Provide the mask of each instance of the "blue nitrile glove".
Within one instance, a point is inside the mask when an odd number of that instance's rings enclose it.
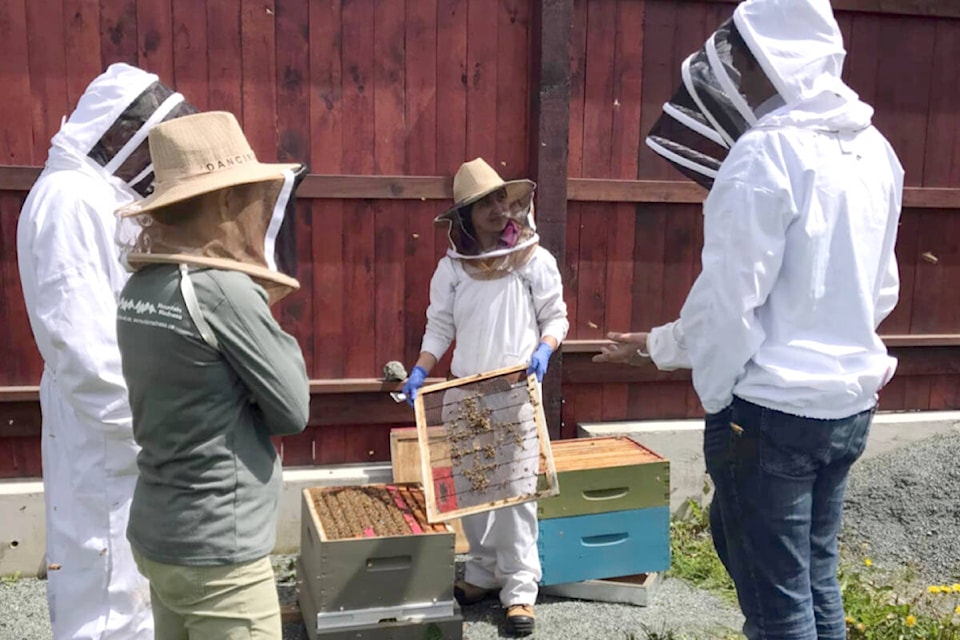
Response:
[[[547,371],[549,360],[553,351],[552,347],[546,343],[541,342],[537,348],[533,355],[528,369],[526,374],[534,373],[536,374],[538,382],[542,382],[542,378]]]
[[[402,391],[406,398],[406,402],[413,408],[417,392],[424,384],[428,372],[422,366],[415,366],[410,373]]]

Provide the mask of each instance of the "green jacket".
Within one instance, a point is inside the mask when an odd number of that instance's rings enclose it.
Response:
[[[309,387],[303,356],[295,339],[282,330],[271,314],[265,291],[245,274],[228,270],[201,269],[190,272],[199,305],[218,342],[218,350],[205,343],[185,307],[180,288],[180,276],[177,265],[151,265],[132,275],[124,289],[118,307],[118,342],[132,410],[134,438],[142,448],[138,457],[139,477],[132,502],[127,536],[135,549],[154,562],[182,565],[221,565],[248,562],[268,555],[274,547],[281,479],[281,463],[270,437],[299,433],[306,426],[309,410]]]

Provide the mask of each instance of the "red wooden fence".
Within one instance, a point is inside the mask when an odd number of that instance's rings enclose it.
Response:
[[[388,428],[413,423],[408,407],[392,403],[378,379],[382,365],[391,358],[413,363],[422,333],[430,276],[445,243],[430,221],[449,202],[450,176],[462,161],[482,155],[506,177],[531,176],[539,182],[538,218],[544,243],[561,261],[572,329],[561,358],[554,359],[546,387],[553,433],[569,438],[582,421],[700,416],[701,411],[687,374],[590,364],[605,330],[649,327],[674,318],[699,267],[701,192],[645,149],[642,139],[677,82],[680,61],[733,11],[730,0],[396,0],[217,0],[9,0],[0,4],[0,128],[0,324],[8,334],[0,343],[0,477],[39,475],[39,413],[35,387],[42,369],[23,310],[14,250],[18,210],[59,123],[94,76],[111,61],[129,61],[155,72],[199,107],[236,112],[261,160],[307,161],[313,174],[301,189],[298,210],[301,292],[279,308],[280,321],[300,339],[314,383],[310,428],[281,444],[285,465],[389,459]],[[834,0],[849,52],[846,79],[877,111],[876,122],[895,145],[907,170],[909,189],[898,248],[903,286],[901,304],[882,327],[902,366],[881,400],[884,410],[959,408],[960,307],[956,298],[960,184],[960,6],[945,0]]]

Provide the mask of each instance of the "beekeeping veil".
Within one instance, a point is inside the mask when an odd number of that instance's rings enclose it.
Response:
[[[528,262],[533,255],[539,242],[534,220],[533,203],[534,182],[525,179],[504,181],[494,169],[480,157],[461,165],[454,177],[453,186],[455,205],[435,219],[434,223],[447,229],[449,245],[447,255],[460,261],[467,273],[476,279],[496,279],[507,275]],[[485,197],[503,190],[505,194],[507,224],[496,246],[485,251],[481,247],[471,217],[473,205]]]
[[[152,196],[119,210],[118,240],[127,265],[134,270],[151,263],[171,263],[234,270],[246,273],[265,288],[273,304],[300,286],[295,278],[296,258],[295,218],[293,207],[295,190],[306,173],[306,166],[299,164],[267,164],[258,162],[234,116],[226,112],[206,112],[182,118],[156,126],[150,133],[149,145],[157,176],[156,187]]]
[[[148,147],[148,133],[156,124],[197,112],[196,108],[184,100],[183,96],[160,83],[157,76],[124,63],[117,63],[110,66],[87,87],[76,108],[53,138],[50,163],[60,166],[81,163],[126,193],[129,199],[140,199],[153,191],[154,175]]]
[[[830,131],[857,130],[869,126],[873,111],[840,79],[845,53],[841,33],[828,0],[745,0],[736,7],[733,17],[708,38],[703,47],[685,60],[681,68],[681,84],[663,108],[663,113],[651,130],[646,142],[649,147],[695,181],[709,188],[728,150],[745,131],[763,121],[762,125],[807,127]]]

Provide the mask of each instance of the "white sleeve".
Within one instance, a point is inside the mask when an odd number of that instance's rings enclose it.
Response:
[[[539,248],[536,257],[527,273],[541,339],[548,336],[554,338],[558,344],[562,343],[569,329],[569,323],[567,317],[567,309],[563,296],[563,290],[562,281],[555,257],[545,249]]]
[[[647,348],[651,359],[660,370],[669,371],[682,368],[688,369],[692,367],[689,355],[686,349],[683,333],[683,325],[677,320],[652,329],[648,337]]]
[[[895,255],[891,252],[888,261],[887,267],[882,275],[882,279],[876,301],[875,306],[875,315],[874,328],[876,329],[893,310],[898,302],[900,285],[898,267]]]
[[[733,388],[766,336],[754,311],[764,304],[779,273],[784,253],[786,228],[796,213],[788,193],[752,186],[738,180],[724,180],[715,183],[704,205],[704,245],[702,253],[702,269],[681,311],[682,334],[691,365],[694,386],[706,411],[711,414],[721,410],[732,402]]]
[[[430,300],[427,312],[427,322],[420,352],[427,352],[431,354],[438,360],[444,355],[455,337],[455,329],[453,315],[453,309],[455,297],[456,277],[453,263],[449,258],[445,257],[440,260],[431,280],[430,289]]]
[[[37,270],[36,315],[41,330],[46,333],[55,352],[54,372],[58,385],[79,419],[90,428],[120,437],[132,437],[131,414],[116,336],[116,300],[104,260],[115,260],[112,241],[94,221],[98,213],[81,199],[56,194],[46,198],[45,206],[56,206],[57,210],[50,215],[36,241],[32,261]]]

